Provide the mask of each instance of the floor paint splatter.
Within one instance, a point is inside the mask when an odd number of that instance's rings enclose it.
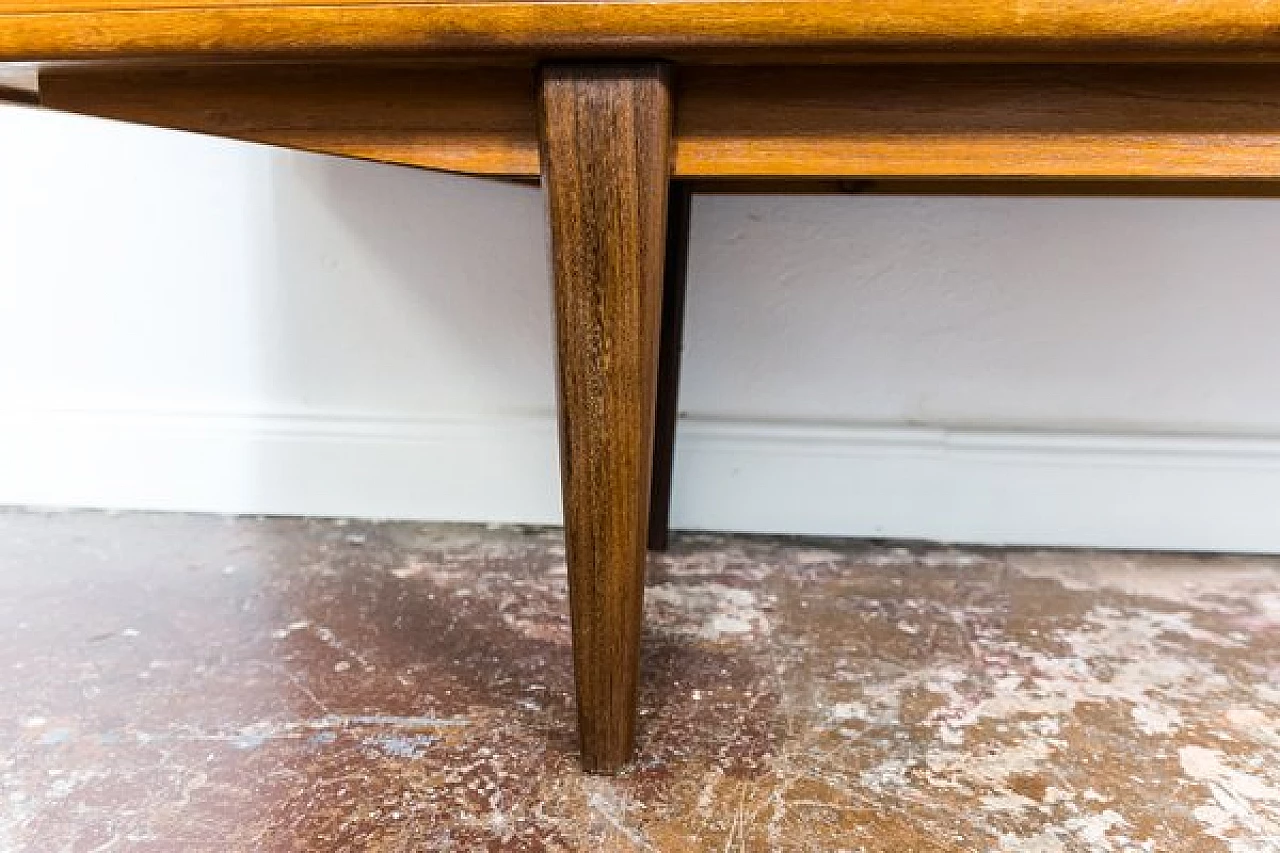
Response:
[[[1280,560],[934,547],[685,535],[649,566],[639,755],[619,778],[586,778],[577,771],[563,544],[555,531],[513,528],[113,514],[7,512],[0,522],[0,853],[23,851],[741,851],[1280,852]]]

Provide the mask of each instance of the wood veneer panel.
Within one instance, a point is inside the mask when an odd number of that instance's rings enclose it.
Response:
[[[1141,178],[1187,179],[1280,178],[1280,65],[996,66],[721,67],[678,68],[674,175],[689,178],[940,177]],[[74,65],[44,70],[41,79],[42,102],[53,108],[362,158],[470,173],[531,177],[539,174],[532,68],[369,65],[284,65],[194,66],[182,69]]]
[[[698,69],[681,76],[676,174],[692,177],[907,177],[1021,177],[1096,178],[1119,177],[1206,178],[1280,176],[1280,66],[1017,66]]]
[[[543,71],[540,97],[544,175],[549,210],[556,313],[564,514],[580,736],[584,767],[590,772],[615,772],[630,757],[634,736],[662,302],[665,222],[669,178],[672,101],[666,68],[653,63],[632,66],[602,65],[551,66]]]
[[[895,61],[907,57],[931,56],[943,62],[974,58],[1101,58],[1182,57],[1259,59],[1280,57],[1280,0],[954,0],[659,0],[655,2],[576,0],[450,2],[293,0],[11,0],[0,3],[0,59],[49,59],[218,55],[267,56],[442,52],[486,53],[515,51],[541,55],[626,54],[680,58],[707,52],[758,58],[776,52],[798,56]]]
[[[245,65],[170,68],[71,67],[44,69],[40,79],[41,103],[60,110],[358,158],[477,174],[535,176],[539,172],[533,70],[528,68],[371,65]]]

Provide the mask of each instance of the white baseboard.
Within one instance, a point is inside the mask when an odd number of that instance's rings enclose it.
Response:
[[[201,414],[44,412],[0,417],[0,504],[253,514],[547,523],[560,523],[555,424],[550,417],[502,417],[479,419],[404,420],[331,416],[229,416]]]
[[[699,528],[924,539],[968,544],[1020,544],[1207,551],[1280,552],[1280,439],[1098,434],[911,428],[824,427],[809,425],[691,423],[682,436],[674,505],[675,523]]]
[[[1178,437],[850,426],[689,419],[680,424],[673,519],[678,528],[826,535],[917,538],[962,543],[1055,545],[1280,553],[1280,438]],[[502,417],[456,420],[401,420],[369,418],[41,412],[0,415],[0,504],[205,512],[543,523],[558,523],[560,516],[554,422],[548,417]]]

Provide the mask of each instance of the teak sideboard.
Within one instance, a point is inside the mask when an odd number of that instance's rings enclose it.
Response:
[[[541,179],[548,202],[554,280],[565,520],[582,761],[588,771],[615,772],[632,753],[646,551],[665,546],[691,180],[998,179],[1207,181],[1250,189],[1280,175],[1280,0],[184,0],[0,0],[0,62],[24,63],[31,80],[0,84],[0,98],[77,113],[397,164],[511,179]]]

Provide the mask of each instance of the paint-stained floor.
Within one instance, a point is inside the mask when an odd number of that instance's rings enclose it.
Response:
[[[823,851],[1280,851],[1280,560],[790,541],[751,537],[683,536],[650,566],[639,759],[620,778],[584,778],[576,768],[564,552],[555,531],[435,525],[11,511],[0,513],[0,851]]]

